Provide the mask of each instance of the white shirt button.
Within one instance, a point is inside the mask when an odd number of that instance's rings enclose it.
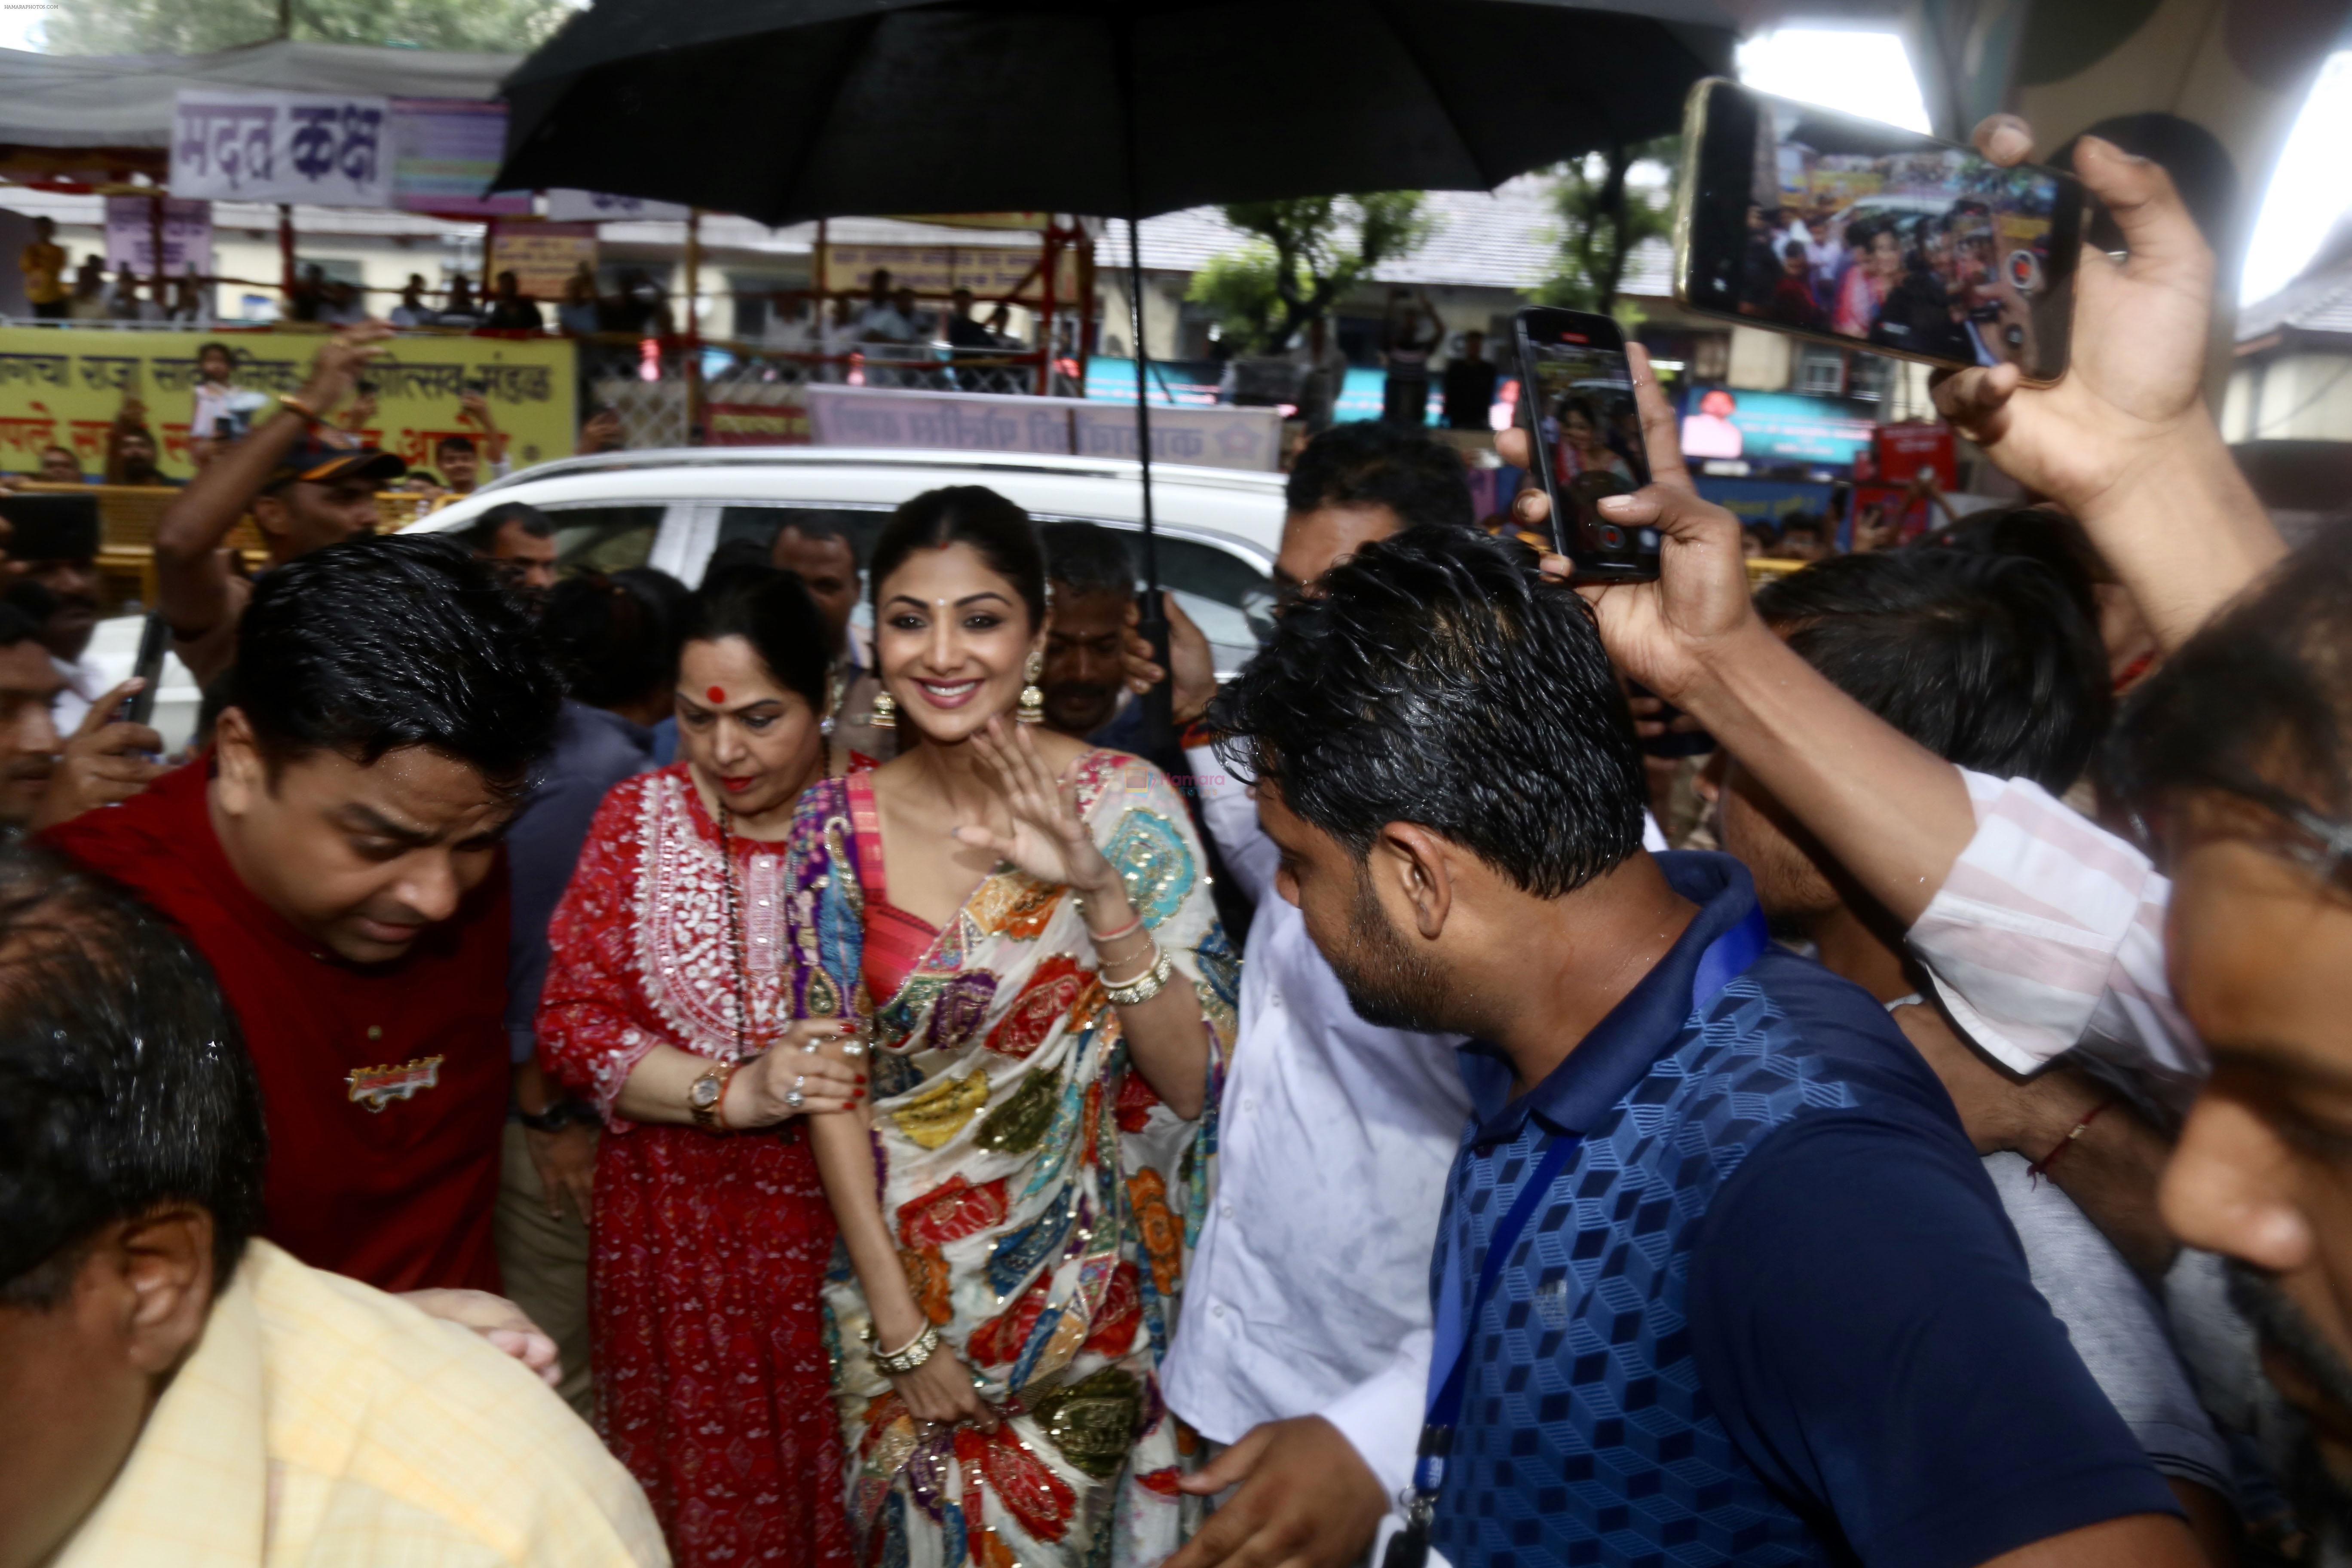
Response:
[[[1229,1202],[1221,1204],[1221,1213],[1226,1219],[1232,1219],[1234,1213],[1233,1205]]]
[[[1225,1306],[1221,1302],[1212,1303],[1211,1310],[1213,1318],[1223,1319],[1225,1314]]]

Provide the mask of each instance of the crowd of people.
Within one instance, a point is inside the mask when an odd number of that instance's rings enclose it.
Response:
[[[1901,200],[1902,186],[1890,186],[1895,199],[1841,202],[1822,195],[1805,205],[1749,205],[1739,308],[1742,313],[1943,361],[1983,365],[2028,362],[2032,320],[2028,297],[2043,275],[2049,214],[2022,207],[2037,191],[2037,181],[2020,175],[1995,192],[1936,200],[1920,211]],[[2014,232],[2020,225],[2036,231],[2030,240]]]
[[[1670,405],[1633,351],[1647,487],[1597,505],[1666,539],[1657,582],[1576,586],[1570,563],[1478,526],[1453,450],[1394,422],[1334,426],[1291,470],[1267,641],[1227,679],[1178,611],[1164,667],[1137,634],[1136,565],[1115,532],[1034,519],[978,486],[908,497],[866,551],[814,521],[719,548],[692,586],[654,569],[559,574],[552,528],[527,505],[493,509],[462,536],[376,535],[371,498],[394,459],[320,438],[382,343],[362,326],[176,498],[156,537],[163,616],[207,695],[198,752],[177,767],[100,691],[60,742],[54,702],[90,620],[79,497],[0,498],[14,584],[0,610],[0,1568],[172,1561],[1341,1567],[1384,1541],[1397,1568],[1675,1562],[2177,1565],[2341,1561],[2352,1540],[2352,1231],[2341,1208],[2352,799],[2352,540],[2329,532],[2288,555],[2199,396],[2215,268],[2161,169],[2086,139],[2077,166],[2124,226],[2129,259],[2085,256],[2070,375],[2032,388],[2004,364],[1944,379],[1942,411],[2040,500],[1909,545],[1822,559],[1751,594],[1740,524],[1691,485]],[[1664,820],[1646,751],[1704,734],[1703,821]],[[270,557],[248,580],[219,547],[249,509]],[[1158,755],[1139,694],[1165,682],[1181,737]],[[2022,128],[1992,121],[1987,154],[2021,157]]]

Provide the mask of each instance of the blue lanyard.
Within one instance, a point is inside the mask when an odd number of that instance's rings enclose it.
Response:
[[[1458,1309],[1461,1248],[1450,1249],[1437,1310],[1426,1415],[1407,1500],[1407,1524],[1391,1541],[1382,1568],[1421,1568],[1428,1557],[1430,1526],[1468,1381],[1470,1342],[1507,1262],[1529,1220],[1581,1143],[1581,1134],[1559,1134],[1551,1139],[1541,1161],[1490,1237],[1475,1290],[1466,1310]],[[1703,1009],[1760,954],[1769,939],[1761,910],[1751,907],[1745,919],[1713,941],[1698,958],[1692,979],[1692,1012]]]

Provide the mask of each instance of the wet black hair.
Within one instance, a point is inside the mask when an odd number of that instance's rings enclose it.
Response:
[[[2114,579],[2078,521],[2053,507],[2038,503],[1979,510],[1920,537],[1908,549],[1948,548],[1996,555],[2023,556],[2038,562],[2060,579],[2084,615],[2096,626],[2099,616],[2095,584]]]
[[[1239,774],[1274,784],[1288,809],[1363,857],[1387,823],[1411,821],[1465,847],[1531,894],[1560,898],[1627,858],[1642,846],[1645,779],[1627,706],[1584,602],[1564,585],[1541,578],[1535,553],[1517,542],[1439,524],[1412,529],[1368,546],[1330,571],[1318,595],[1303,598],[1279,616],[1265,647],[1217,699],[1209,717],[1221,759]]]
[[[1026,608],[1032,630],[1043,624],[1046,613],[1045,553],[1037,528],[1024,510],[997,492],[980,486],[951,486],[926,491],[901,505],[879,531],[868,573],[869,595],[878,616],[884,583],[919,548],[941,548],[960,543],[973,549],[991,570],[1013,584]]]
[[[2300,834],[2352,820],[2352,531],[2330,529],[2316,534],[2198,633],[2126,698],[2104,763],[2104,783],[2134,816],[2152,824],[2179,797],[2214,792],[2252,801]],[[2339,879],[2352,845],[2351,832],[2345,846],[2328,845]]]
[[[2053,793],[2063,793],[2082,773],[2105,731],[2110,712],[2108,664],[2095,626],[2054,574],[2031,559],[1960,551],[1909,549],[1834,557],[1767,584],[1755,595],[1756,609],[1810,665],[1887,722],[1950,763],[2000,777],[2029,777]]]
[[[713,641],[739,636],[750,644],[778,685],[803,696],[820,715],[826,710],[832,647],[826,625],[798,574],[772,568],[758,575],[747,572],[727,577],[716,590],[708,588],[695,595],[687,616],[682,642]]]
[[[1374,420],[1337,424],[1312,438],[1300,452],[1285,488],[1286,508],[1292,513],[1310,512],[1327,507],[1387,506],[1397,516],[1402,529],[1435,523],[1472,529],[1475,521],[1464,464],[1455,450],[1422,431]]]
[[[1096,523],[1075,521],[1046,524],[1040,531],[1048,581],[1073,597],[1109,594],[1129,598],[1135,594],[1137,574],[1134,560],[1124,537],[1118,531]]]
[[[820,511],[811,510],[788,516],[778,527],[777,537],[789,531],[813,541],[835,540],[848,550],[854,565],[860,565],[857,539],[849,527],[836,517]],[[772,557],[775,542],[772,539],[769,548]]]
[[[520,792],[530,766],[552,743],[562,688],[524,612],[464,546],[444,535],[358,537],[312,552],[260,577],[240,621],[227,704],[242,710],[272,768],[318,750],[333,750],[366,766],[394,750],[420,745],[468,764],[500,792]]]
[[[37,847],[0,845],[0,1305],[47,1310],[67,1299],[88,1243],[103,1227],[176,1202],[201,1205],[214,1218],[214,1289],[225,1284],[260,1223],[267,1139],[259,1086],[235,1018],[206,964],[185,939],[120,889]]]
[[[697,592],[706,594],[720,591],[739,576],[755,576],[777,570],[772,560],[772,546],[748,537],[724,541],[716,547],[706,562]]]
[[[609,710],[648,698],[675,683],[682,630],[680,617],[660,598],[633,582],[589,570],[560,581],[549,594],[539,625],[551,658],[575,700]]]

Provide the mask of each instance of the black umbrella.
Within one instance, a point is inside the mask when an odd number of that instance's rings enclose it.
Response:
[[[1532,0],[597,0],[507,80],[508,155],[493,189],[583,187],[740,214],[771,225],[873,213],[1041,210],[1138,217],[1198,205],[1397,188],[1489,189],[1518,173],[1675,130],[1688,86],[1727,67],[1733,38],[1727,29]],[[1147,628],[1166,658],[1153,535],[1139,262],[1129,230],[1147,580]],[[1166,739],[1165,688],[1150,710],[1156,739]]]

